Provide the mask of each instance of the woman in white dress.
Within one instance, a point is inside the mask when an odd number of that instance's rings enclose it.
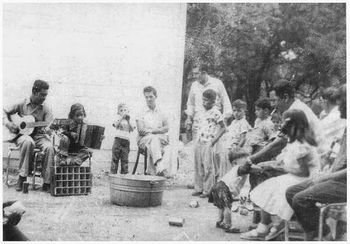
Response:
[[[310,177],[317,175],[320,170],[320,161],[318,155],[316,145],[315,136],[310,128],[307,118],[304,112],[300,110],[288,110],[283,114],[284,124],[282,130],[287,136],[289,140],[288,144],[277,158],[277,161],[274,161],[258,164],[258,166],[251,166],[256,168],[267,167],[282,167],[286,174],[268,179],[259,185],[251,192],[250,197],[253,203],[261,208],[261,220],[256,229],[241,234],[241,239],[258,240],[269,240],[272,236],[276,236],[283,226],[275,226],[270,229],[268,227],[271,222],[271,216],[276,215],[282,219],[289,220],[293,214],[293,210],[289,205],[285,197],[286,189],[291,186],[299,183]]]

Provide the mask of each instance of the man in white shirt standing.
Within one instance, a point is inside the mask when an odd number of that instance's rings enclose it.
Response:
[[[223,114],[225,123],[228,118],[232,116],[232,110],[231,103],[225,88],[221,80],[215,78],[208,75],[207,71],[207,67],[201,64],[196,64],[192,70],[193,77],[195,80],[192,84],[190,90],[187,102],[187,108],[185,112],[187,115],[186,126],[188,130],[192,129],[192,140],[195,141],[198,137],[197,133],[198,129],[200,115],[204,112],[202,97],[203,92],[208,89],[213,89],[217,93],[216,106]]]
[[[223,83],[219,79],[209,76],[207,72],[208,71],[206,66],[202,64],[197,63],[192,69],[192,74],[195,81],[192,83],[189,94],[187,102],[187,108],[185,112],[187,115],[186,126],[187,130],[191,130],[192,134],[192,141],[196,142],[198,138],[198,131],[201,116],[204,112],[202,97],[203,92],[208,89],[211,89],[215,91],[217,95],[215,105],[218,109],[223,115],[225,125],[227,124],[227,120],[232,116],[232,108],[231,103]],[[216,148],[218,148],[220,144],[220,141],[218,141]],[[188,188],[193,188],[193,185],[189,185]],[[215,152],[219,152],[216,149]]]
[[[168,130],[169,130],[167,118],[158,107],[156,104],[157,92],[154,87],[149,86],[145,87],[143,91],[147,105],[147,107],[139,116],[136,120],[137,128],[139,133],[138,144],[139,148],[147,149],[148,158],[148,162],[146,174],[154,175],[157,174],[161,175],[163,167],[160,166],[163,157],[163,153],[165,148],[169,143],[168,136]]]

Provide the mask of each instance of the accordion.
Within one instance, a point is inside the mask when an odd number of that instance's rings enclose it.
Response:
[[[95,149],[99,149],[101,148],[102,140],[104,134],[105,128],[97,125],[91,125],[83,124],[82,127],[81,133],[79,137],[79,141],[81,145],[84,145],[89,148]]]
[[[105,129],[106,128],[97,125],[79,124],[77,130],[79,137],[78,141],[80,145],[83,145],[89,148],[96,149],[100,149],[101,147],[103,137]],[[65,130],[64,129],[71,124],[71,120],[67,119],[55,119],[51,126],[51,129],[57,130],[61,129]]]

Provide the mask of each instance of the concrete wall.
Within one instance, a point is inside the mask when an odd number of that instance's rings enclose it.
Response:
[[[52,108],[56,117],[60,118],[67,117],[71,103],[80,102],[85,106],[89,122],[106,126],[106,138],[101,146],[105,149],[111,148],[113,141],[113,129],[111,125],[119,102],[129,103],[131,112],[135,114],[145,104],[141,88],[147,85],[153,85],[159,91],[158,104],[170,115],[172,138],[177,138],[179,125],[186,16],[186,3],[169,4],[91,3],[19,4],[3,4],[3,102],[5,106],[30,95],[32,83],[36,79],[48,80],[51,86],[47,102]],[[134,139],[131,146],[135,148],[136,144]]]

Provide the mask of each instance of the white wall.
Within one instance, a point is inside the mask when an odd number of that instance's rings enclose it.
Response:
[[[172,137],[177,138],[178,134],[181,98],[182,75],[186,18],[186,3],[167,4],[93,3],[85,3],[25,4],[21,3],[12,4],[8,3],[3,5],[3,102],[5,106],[30,95],[32,83],[36,79],[48,80],[50,87],[50,92],[47,102],[52,108],[56,117],[60,118],[67,117],[71,103],[79,102],[84,105],[90,122],[94,124],[99,124],[106,127],[106,138],[103,143],[102,148],[111,148],[113,141],[113,129],[111,125],[119,102],[124,101],[128,103],[132,112],[136,113],[145,104],[142,92],[143,86],[152,85],[159,91],[158,102],[171,116]],[[135,148],[135,139],[131,146]]]

